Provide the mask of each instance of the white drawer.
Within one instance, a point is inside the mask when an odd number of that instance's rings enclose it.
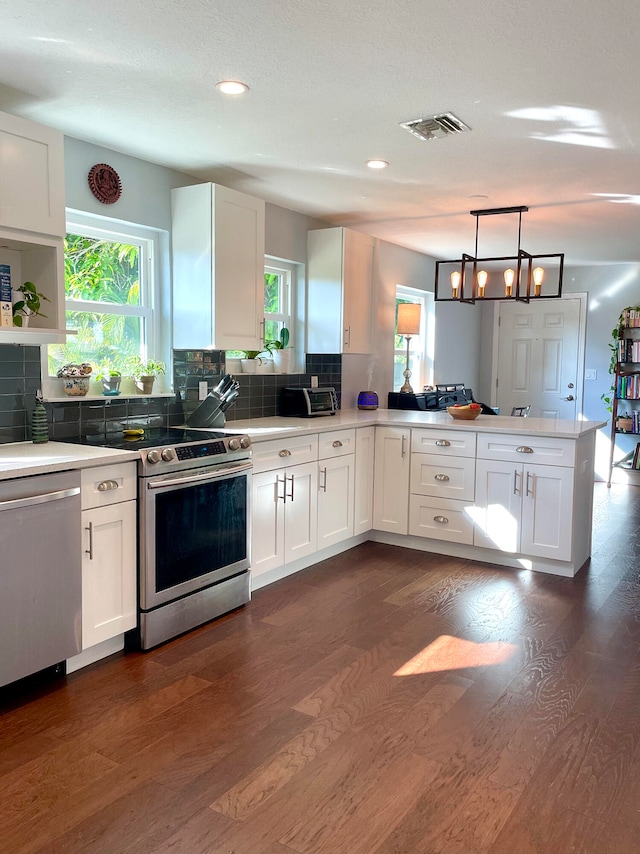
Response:
[[[256,441],[252,444],[253,462],[253,470],[257,473],[296,464],[314,461],[318,460],[318,434],[288,437],[278,440],[272,440],[261,442]]]
[[[473,545],[473,523],[466,510],[472,507],[472,502],[434,498],[426,496],[411,495],[409,509],[409,534],[457,543]]]
[[[111,465],[81,469],[81,506],[83,510],[100,507],[137,498],[137,462],[129,462]]]
[[[410,490],[412,494],[426,495],[459,500],[473,501],[475,492],[475,459],[466,457],[454,458],[432,454],[411,454]]]
[[[574,466],[576,442],[570,439],[565,439],[535,436],[479,433],[477,456],[483,459],[554,465],[569,467]]]
[[[459,457],[476,457],[476,433],[454,429],[450,430],[441,430],[430,428],[424,429],[412,429],[411,434],[411,450],[415,453],[434,453]]]
[[[347,429],[320,433],[318,437],[319,443],[319,459],[326,459],[355,453],[355,429]]]

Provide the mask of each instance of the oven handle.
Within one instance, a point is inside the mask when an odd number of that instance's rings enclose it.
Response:
[[[213,471],[210,469],[205,473],[181,476],[173,478],[169,477],[162,480],[150,480],[146,482],[149,489],[159,489],[176,485],[186,485],[206,481],[210,481],[226,477],[240,473],[244,471],[249,471],[252,467],[252,462],[246,462],[221,468],[217,468]]]

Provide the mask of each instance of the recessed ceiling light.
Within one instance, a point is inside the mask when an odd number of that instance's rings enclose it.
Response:
[[[389,165],[388,161],[377,159],[372,159],[365,162],[367,166],[372,169],[383,169],[388,167]]]
[[[216,84],[216,88],[224,94],[235,95],[243,94],[248,91],[249,87],[245,84],[239,81],[232,81],[222,81]]]

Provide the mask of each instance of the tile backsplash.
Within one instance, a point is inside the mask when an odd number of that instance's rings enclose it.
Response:
[[[31,414],[36,402],[35,396],[40,384],[40,348],[36,346],[25,346],[10,344],[0,344],[0,443],[8,442],[25,441],[28,437]]]
[[[117,432],[126,427],[177,426],[198,406],[198,382],[206,381],[210,390],[226,371],[224,351],[174,350],[173,355],[173,377],[175,397],[115,397],[96,400],[73,399],[46,403],[50,440],[70,439],[84,435]],[[31,416],[36,400],[35,395],[41,384],[40,347],[0,343],[0,443],[23,441],[30,439]],[[334,386],[340,401],[342,356],[334,354],[313,354],[306,356],[306,373],[288,374],[261,373],[253,375],[233,372],[240,385],[238,399],[226,413],[227,421],[278,415],[280,390],[286,386],[311,386],[311,376],[317,376],[319,386]]]
[[[306,357],[306,371],[302,374],[277,374],[271,373],[247,374],[234,372],[234,376],[240,384],[238,399],[226,413],[227,421],[278,415],[279,394],[284,386],[304,387],[311,385],[311,376],[317,376],[319,386],[334,386],[340,401],[342,356],[334,354],[311,354]],[[225,352],[213,350],[173,350],[173,375],[174,389],[184,404],[185,414],[188,415],[196,409],[199,403],[198,384],[205,380],[210,391],[226,371]]]

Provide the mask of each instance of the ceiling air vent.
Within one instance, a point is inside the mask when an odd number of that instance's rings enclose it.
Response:
[[[455,134],[466,132],[472,130],[469,127],[452,113],[444,113],[422,118],[400,124],[401,127],[406,129],[415,136],[421,140],[426,141],[449,136]]]

